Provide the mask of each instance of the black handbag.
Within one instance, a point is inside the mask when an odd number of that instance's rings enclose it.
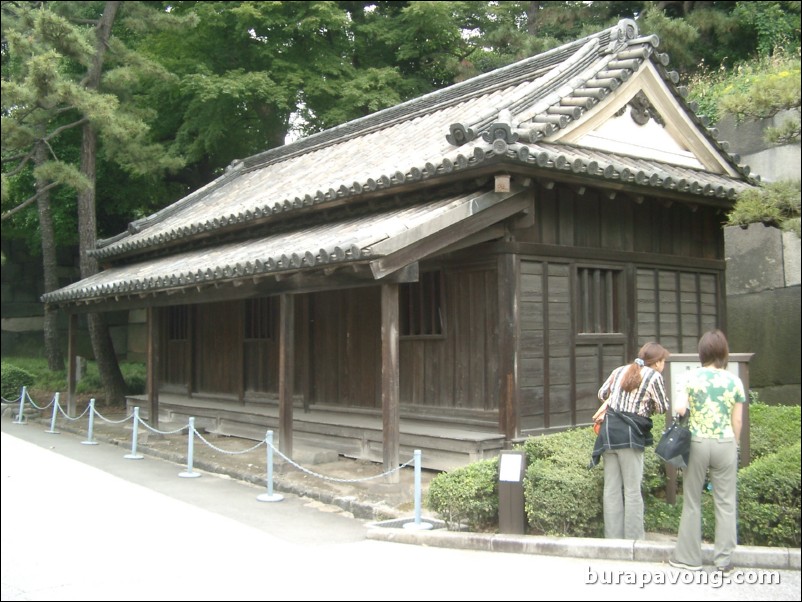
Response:
[[[668,464],[681,469],[687,468],[691,443],[691,433],[687,426],[689,417],[690,410],[687,409],[684,416],[680,418],[676,418],[668,428],[664,431],[660,440],[655,448],[655,453]]]

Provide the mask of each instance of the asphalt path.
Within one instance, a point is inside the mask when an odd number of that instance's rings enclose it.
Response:
[[[2,535],[2,600],[506,600],[799,600],[800,571],[746,571],[742,580],[765,581],[753,584],[723,584],[707,573],[703,584],[698,576],[657,564],[550,557],[409,545],[365,539],[366,524],[335,507],[288,494],[279,502],[258,501],[265,488],[204,472],[200,478],[179,478],[185,467],[149,457],[137,461],[123,458],[127,451],[111,444],[82,445],[80,435],[46,433],[42,424],[14,425],[7,414],[2,421]]]

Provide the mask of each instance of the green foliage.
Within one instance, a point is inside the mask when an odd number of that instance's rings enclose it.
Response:
[[[14,365],[22,369],[33,376],[34,381],[29,387],[29,389],[41,390],[46,391],[50,394],[57,391],[65,391],[67,386],[66,371],[50,371],[48,367],[47,360],[43,357],[31,357],[16,356],[6,358],[4,361]]]
[[[739,120],[760,119],[773,116],[785,109],[799,108],[800,102],[800,60],[798,52],[794,54],[779,50],[775,55],[769,56],[753,57],[730,67],[722,64],[716,71],[702,66],[689,80],[689,99],[699,104],[698,113],[706,115],[715,123],[725,114],[731,114]]]
[[[136,190],[136,207],[145,215],[166,200],[163,190],[170,187],[160,179],[166,171],[179,169],[184,162],[156,141],[147,123],[158,111],[157,105],[147,105],[154,82],[171,77],[163,68],[125,46],[117,31],[134,40],[134,17],[144,24],[147,14],[160,13],[159,18],[148,20],[151,26],[166,19],[177,20],[156,7],[137,2],[125,2],[116,21],[104,58],[105,72],[102,76],[99,90],[91,89],[84,79],[95,54],[96,34],[94,24],[104,9],[105,3],[63,2],[40,5],[25,2],[3,5],[3,176],[2,180],[3,236],[26,238],[34,249],[39,241],[36,204],[10,216],[5,213],[33,200],[35,182],[30,164],[32,147],[37,141],[45,140],[48,151],[46,159],[36,167],[35,174],[41,182],[56,186],[49,191],[57,243],[65,245],[75,243],[77,230],[76,194],[95,187],[98,227],[101,233],[117,234],[121,222],[113,221],[114,232],[108,230],[109,216],[127,215],[128,221],[135,212],[127,202],[118,202]],[[97,159],[97,181],[90,182],[79,169],[82,125],[90,122],[101,140]],[[120,168],[111,182],[103,182],[110,163]],[[101,194],[113,188],[112,195]]]
[[[15,357],[4,358],[2,368],[3,380],[5,384],[7,365],[31,376],[31,383],[23,383],[31,390],[46,392],[49,396],[55,392],[65,392],[67,388],[67,370],[53,371],[49,370],[46,359],[38,357]],[[120,362],[120,368],[125,382],[126,394],[132,395],[145,393],[146,388],[147,373],[145,364],[141,362]],[[84,375],[76,385],[76,393],[85,397],[102,398],[104,389],[95,361],[87,361]],[[19,396],[19,386],[14,396]],[[3,387],[3,396],[7,398]]]
[[[667,502],[663,498],[651,497],[646,497],[644,501],[644,525],[646,533],[677,533],[679,528],[682,508],[682,497],[678,499],[676,504],[671,504]]]
[[[739,121],[771,118],[786,110],[792,110],[778,127],[766,128],[766,138],[771,142],[781,144],[800,141],[800,120],[798,114],[802,92],[799,47],[798,40],[794,50],[778,50],[772,55],[763,55],[739,64],[733,69],[722,68],[715,72],[700,70],[692,80],[690,87],[690,98],[699,105],[698,113],[708,115],[714,123],[727,113]],[[769,183],[741,193],[728,217],[728,224],[746,227],[750,224],[761,223],[800,235],[800,183],[796,181]],[[751,3],[756,4],[777,4],[773,3]]]
[[[426,506],[436,512],[452,528],[462,524],[471,529],[480,531],[496,525],[498,520],[498,458],[473,463],[449,472],[440,473],[430,483],[427,493]]]
[[[686,20],[681,18],[671,18],[661,11],[648,10],[642,20],[644,33],[657,34],[660,40],[660,51],[668,54],[671,60],[672,67],[678,67],[684,70],[688,70],[699,62],[699,56],[695,51],[696,44],[700,36],[699,30]]]
[[[748,2],[738,1],[734,14],[741,23],[751,27],[755,30],[757,37],[757,49],[760,54],[767,55],[772,53],[778,48],[787,48],[791,50],[800,50],[800,2],[788,1],[776,2]]]
[[[590,455],[596,437],[591,428],[581,428],[546,436],[528,438],[523,446],[528,462],[524,485],[525,509],[529,526],[533,532],[550,535],[599,536],[603,534],[603,523],[598,520],[602,513],[603,472],[599,470],[588,470]]]
[[[18,400],[23,386],[30,387],[33,385],[35,380],[33,374],[15,365],[3,361],[0,365],[0,371],[2,383],[0,385],[0,391],[4,400],[12,401]]]
[[[741,531],[741,543],[755,545],[799,546],[800,528],[800,406],[771,406],[757,402],[751,404],[751,439],[754,462],[739,472],[739,527]],[[527,468],[524,480],[525,509],[530,532],[563,536],[603,536],[603,470],[587,468],[595,439],[592,429],[585,427],[527,439],[520,448],[526,452]],[[487,460],[439,475],[431,482],[427,497],[428,506],[451,525],[463,524],[478,530],[493,529],[497,524],[498,498],[498,460]],[[677,534],[682,510],[681,471],[678,476],[677,504],[665,502],[666,475],[664,463],[655,455],[652,447],[644,451],[644,521],[647,532]],[[715,511],[712,493],[706,490],[702,494],[702,534],[707,542],[715,538]],[[665,428],[664,415],[653,416],[655,440]]]
[[[794,181],[782,181],[774,182],[763,185],[759,188],[747,190],[739,194],[736,204],[728,215],[728,225],[748,226],[750,224],[759,223],[795,233],[800,237],[800,201],[801,197],[800,180]]]
[[[602,510],[603,473],[599,471],[589,471],[586,467],[577,463],[564,465],[543,460],[536,460],[527,467],[525,487],[525,507],[528,523],[533,533],[564,536],[578,536],[597,537],[603,535],[603,523],[598,520]],[[586,451],[581,459],[588,460]]]
[[[750,452],[752,461],[765,457],[798,440],[802,429],[802,409],[799,405],[791,406],[773,406],[758,402],[751,402],[749,406],[750,428]]]
[[[802,478],[800,460],[802,448],[798,439],[795,443],[781,448],[775,453],[762,456],[738,473],[738,496],[739,542],[746,545],[762,545],[799,547],[801,523],[800,516],[800,486]],[[795,436],[799,437],[798,429]]]

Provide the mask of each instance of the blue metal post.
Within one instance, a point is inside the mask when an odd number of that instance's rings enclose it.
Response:
[[[189,431],[188,435],[187,466],[187,470],[183,472],[179,473],[179,477],[188,478],[194,478],[202,476],[198,472],[194,472],[193,467],[194,445],[195,421],[195,417],[190,417],[188,427]]]
[[[24,404],[25,398],[27,394],[27,387],[23,385],[21,392],[17,419],[12,423],[17,424],[24,424]]]
[[[94,410],[95,399],[91,398],[89,402],[89,408],[88,429],[87,440],[81,442],[86,445],[97,445],[98,443],[93,440]]]
[[[256,500],[263,501],[269,501],[273,502],[283,500],[283,496],[279,494],[274,494],[273,489],[273,430],[268,430],[266,434],[266,443],[267,449],[266,453],[267,459],[267,493],[258,495]]]
[[[421,471],[421,450],[414,450],[414,516],[416,525],[420,525],[421,521]]]
[[[134,408],[133,424],[132,447],[130,453],[125,455],[124,458],[129,459],[141,459],[144,457],[142,455],[137,453],[138,426],[139,420],[139,406]]]
[[[414,522],[403,523],[403,527],[407,529],[414,529],[427,530],[433,528],[433,523],[422,522],[421,517],[422,494],[421,477],[421,450],[414,450],[413,458],[414,460]]]
[[[56,392],[54,396],[53,403],[53,408],[51,420],[50,429],[44,432],[52,434],[60,434],[55,428],[56,418],[59,407],[59,392]]]

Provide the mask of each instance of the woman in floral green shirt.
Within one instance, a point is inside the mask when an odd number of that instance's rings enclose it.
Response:
[[[703,367],[691,372],[686,384],[687,407],[678,399],[677,412],[682,415],[690,409],[689,427],[692,435],[690,458],[683,476],[683,509],[676,546],[669,563],[674,567],[700,571],[702,567],[701,497],[706,475],[709,471],[715,507],[715,528],[714,563],[717,569],[727,573],[732,570],[732,552],[737,544],[736,497],[738,450],[742,421],[742,412],[745,396],[743,384],[739,378],[726,370],[729,352],[727,339],[719,329],[704,333],[699,343],[699,357]]]

